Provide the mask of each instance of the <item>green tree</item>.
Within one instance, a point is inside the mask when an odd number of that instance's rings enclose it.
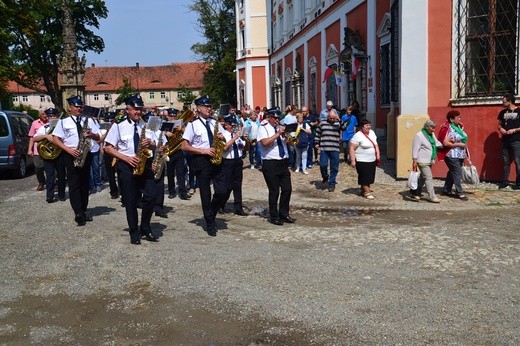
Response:
[[[59,84],[59,60],[63,46],[63,6],[63,0],[23,0],[0,0],[0,41],[3,43],[0,48],[0,88],[4,85],[1,81],[12,80],[25,87],[50,96],[53,103],[58,107],[62,107],[62,99]],[[99,18],[107,18],[108,11],[103,0],[76,0],[69,2],[72,18],[74,22],[78,51],[92,51],[100,53],[104,48],[104,43],[101,37],[97,36],[90,28],[99,28]]]
[[[134,87],[133,89],[130,78],[126,76],[123,76],[123,85],[116,90],[116,93],[119,95],[115,101],[116,106],[118,106],[124,103],[127,98],[137,93],[137,91]]]
[[[208,68],[204,75],[204,84],[202,92],[209,95],[213,100],[215,104],[222,103],[236,102],[236,77],[234,71],[236,67],[236,61],[235,57],[236,51],[235,12],[235,0],[194,0],[190,6],[190,10],[198,14],[200,26],[199,31],[206,40],[206,42],[194,44],[191,49],[195,53],[204,61],[208,63]]]

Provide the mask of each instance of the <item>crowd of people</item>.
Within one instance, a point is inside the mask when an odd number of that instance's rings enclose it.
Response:
[[[247,215],[242,199],[244,159],[248,158],[248,168],[261,170],[267,189],[269,221],[275,225],[297,222],[289,213],[292,190],[292,174],[306,174],[315,165],[319,165],[323,188],[335,192],[340,162],[346,163],[356,169],[361,196],[369,200],[375,199],[373,192],[376,168],[381,163],[381,153],[370,121],[362,117],[357,102],[339,112],[330,100],[320,113],[312,114],[307,107],[288,106],[283,114],[279,108],[236,109],[232,104],[223,115],[215,116],[212,101],[207,95],[195,100],[195,111],[189,109],[179,110],[171,108],[145,114],[143,101],[138,94],[125,99],[125,110],[113,118],[99,119],[82,114],[83,102],[79,95],[68,99],[67,115],[59,117],[55,108],[46,109],[31,126],[29,155],[34,156],[39,191],[46,190],[46,202],[64,201],[66,185],[75,222],[82,227],[93,218],[87,214],[89,195],[102,190],[102,180],[108,181],[111,199],[120,198],[125,209],[131,244],[139,245],[143,239],[154,242],[159,240],[150,227],[151,216],[169,218],[164,209],[164,197],[188,200],[198,191],[207,234],[217,236],[217,214],[224,212],[227,201],[233,197],[233,212],[241,217]],[[461,182],[461,173],[464,160],[469,159],[468,139],[458,111],[450,110],[437,136],[435,123],[429,119],[412,140],[412,170],[420,172],[418,188],[410,191],[410,199],[420,201],[424,185],[431,203],[440,203],[433,187],[432,165],[439,160],[445,161],[448,171],[441,194],[467,201]],[[504,179],[500,187],[509,186],[508,177],[511,153],[517,160],[519,153],[520,120],[513,96],[507,94],[504,98],[504,110],[498,116],[499,130],[502,134],[504,166]],[[520,188],[518,164],[516,186]]]

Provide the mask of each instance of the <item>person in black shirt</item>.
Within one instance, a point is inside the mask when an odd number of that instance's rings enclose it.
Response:
[[[509,174],[512,154],[515,162],[516,170],[516,188],[520,190],[520,109],[515,104],[515,97],[511,94],[506,94],[503,98],[503,103],[504,109],[498,114],[498,130],[500,131],[502,138],[501,142],[502,146],[503,170],[502,182],[500,183],[499,188],[509,188]]]

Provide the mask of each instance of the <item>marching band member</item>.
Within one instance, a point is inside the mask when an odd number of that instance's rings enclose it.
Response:
[[[200,191],[201,202],[208,235],[213,236],[217,235],[217,229],[215,218],[218,211],[224,206],[229,188],[226,184],[225,173],[222,169],[222,165],[215,165],[211,163],[211,158],[218,154],[213,146],[213,142],[222,138],[214,138],[215,126],[219,126],[218,130],[220,137],[223,131],[219,130],[220,127],[216,121],[211,118],[212,108],[212,100],[207,96],[203,96],[195,100],[195,104],[197,108],[198,117],[190,122],[186,127],[183,137],[184,141],[182,142],[181,149],[186,152],[192,154],[192,167],[195,173]],[[211,195],[211,182],[213,182],[214,190],[213,198]]]
[[[237,215],[244,216],[248,215],[243,211],[242,198],[243,164],[242,156],[244,150],[247,150],[247,142],[241,138],[241,134],[240,131],[236,131],[237,121],[235,117],[229,115],[224,118],[224,126],[225,130],[223,133],[226,143],[223,154],[223,169],[226,173],[226,176],[228,180],[228,185],[232,188],[234,200],[234,213]],[[232,191],[230,190],[226,197],[226,203]]]
[[[142,236],[149,241],[157,241],[158,239],[151,230],[150,221],[153,213],[156,193],[156,185],[152,168],[152,159],[144,157],[143,152],[139,152],[140,144],[142,150],[153,148],[155,141],[155,135],[153,131],[147,130],[143,133],[144,122],[141,118],[141,111],[144,106],[141,98],[138,94],[125,99],[127,117],[112,126],[105,139],[105,152],[117,159],[117,168],[120,179],[120,187],[124,202],[131,243],[135,245],[140,245]],[[137,201],[139,190],[143,191],[141,222],[140,229],[138,225]],[[134,175],[133,171],[139,164],[141,160],[147,160],[142,175]]]
[[[83,137],[85,143],[92,140],[97,141],[100,139],[99,127],[95,125],[91,118],[86,117],[81,114],[83,102],[80,96],[75,96],[67,99],[70,116],[60,119],[53,132],[53,142],[62,149],[63,160],[66,168],[70,203],[75,214],[75,222],[80,226],[84,226],[87,221],[92,221],[92,217],[86,215],[89,198],[89,185],[91,160],[90,147],[79,148]],[[77,166],[75,164],[76,159],[81,159],[82,154],[87,155],[81,165]],[[84,150],[89,151],[84,154]]]
[[[44,167],[46,178],[46,202],[51,203],[55,202],[54,195],[55,195],[56,179],[57,177],[58,197],[61,201],[65,201],[65,190],[66,186],[65,173],[65,167],[61,164],[62,158],[61,154],[54,159],[43,159]],[[48,133],[52,130],[51,121],[57,120],[58,114],[58,110],[54,108],[48,108],[45,112],[50,121],[39,128],[33,138],[33,141],[37,143],[46,138],[49,142],[53,143],[53,138],[52,133]]]
[[[186,179],[187,165],[182,150],[178,150],[170,155],[167,163],[168,193],[168,198],[172,199],[176,197],[175,188],[175,178],[177,183],[180,199],[187,200],[191,198],[191,197],[188,193],[186,186]],[[178,110],[173,108],[167,109],[167,121],[175,121],[178,114]],[[179,126],[173,129],[178,132],[184,132],[183,126]],[[173,137],[174,133],[167,131],[165,133],[167,138]]]
[[[269,205],[270,223],[277,225],[283,225],[283,222],[293,223],[297,221],[289,216],[289,211],[290,199],[292,191],[291,176],[289,169],[289,159],[286,140],[283,134],[286,126],[279,126],[281,115],[279,108],[272,108],[268,110],[268,123],[260,127],[258,134],[258,142],[261,146],[262,168],[262,172],[269,191]]]

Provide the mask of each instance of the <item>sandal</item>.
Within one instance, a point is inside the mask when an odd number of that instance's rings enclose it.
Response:
[[[374,198],[374,196],[369,193],[367,194],[365,194],[364,197],[370,200],[373,200]]]

